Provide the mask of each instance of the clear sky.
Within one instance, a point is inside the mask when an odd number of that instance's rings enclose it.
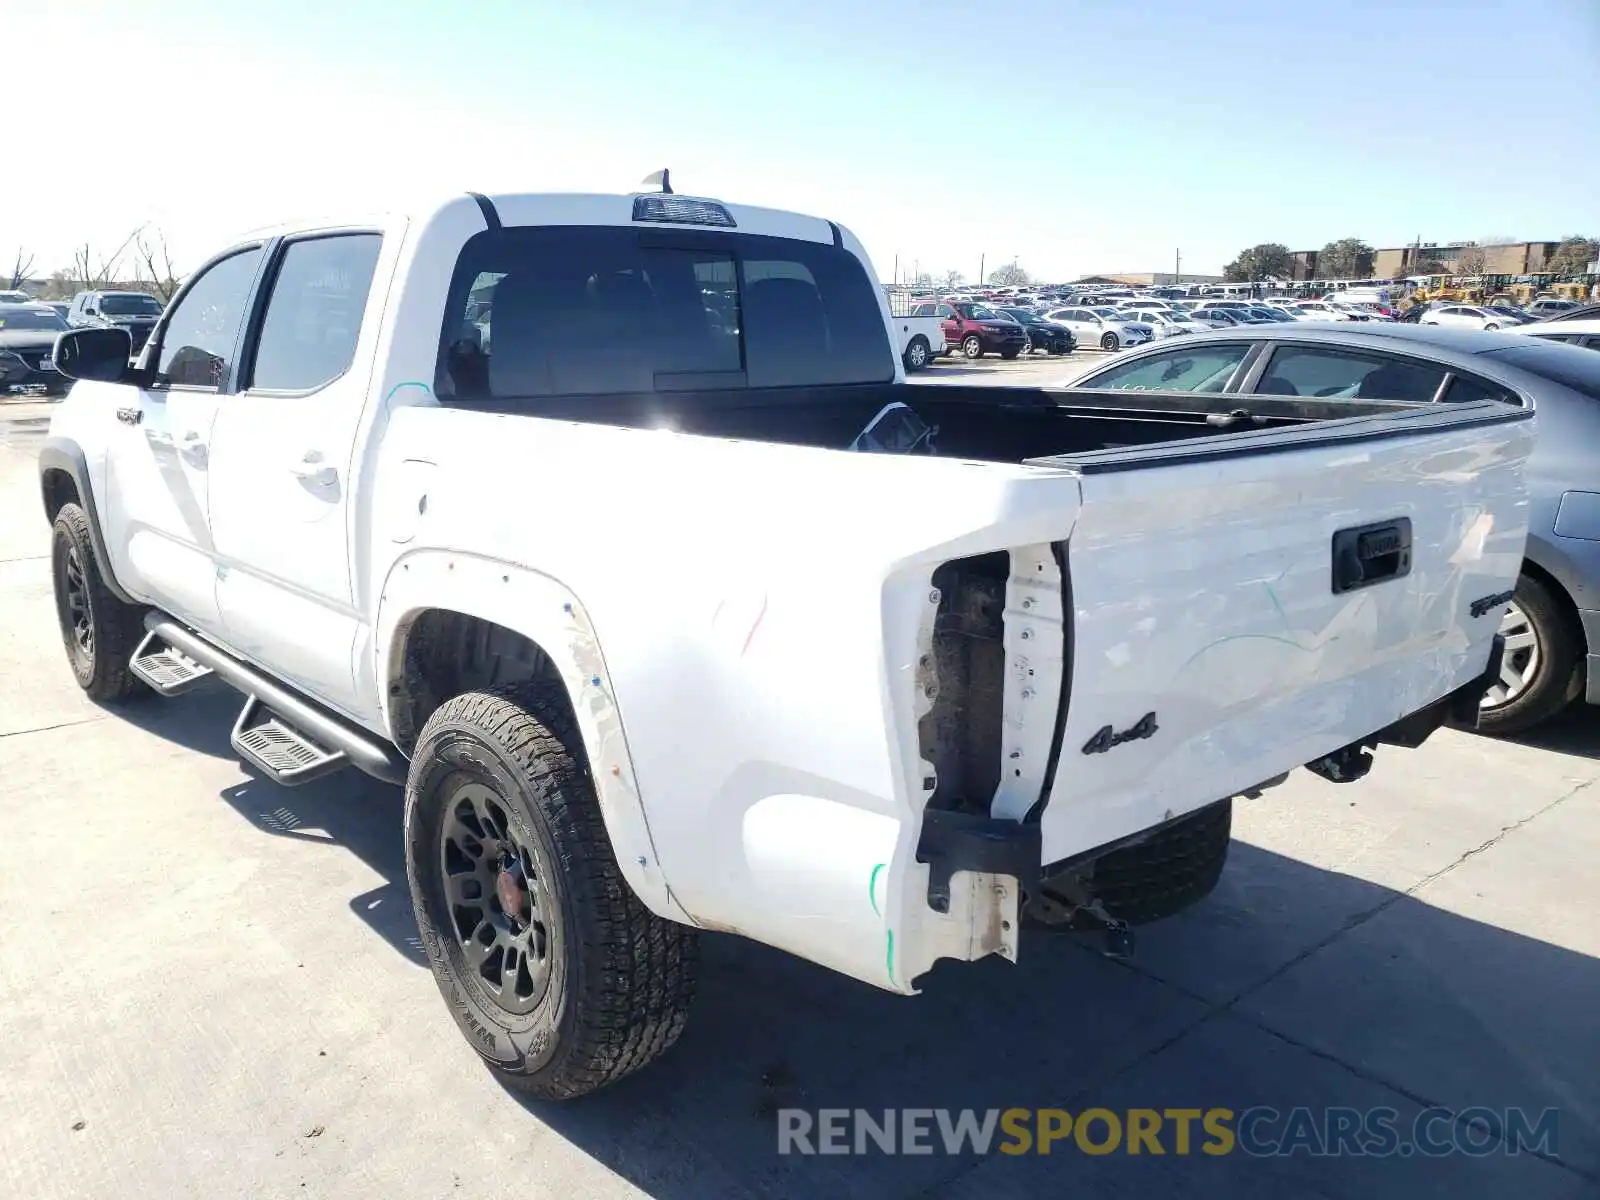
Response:
[[[788,4],[739,0],[453,0],[0,0],[8,74],[30,81],[29,92],[7,85],[5,178],[0,193],[0,271],[20,244],[36,254],[35,274],[69,265],[74,244],[111,247],[144,221],[163,228],[181,268],[219,248],[237,231],[296,217],[372,209],[422,189],[631,191],[648,172],[668,165],[680,191],[814,212],[853,227],[887,280],[895,266],[976,273],[1013,258],[1052,281],[1094,271],[1170,270],[1179,247],[1186,271],[1215,272],[1243,246],[1270,239],[1300,250],[1352,235],[1381,246],[1505,235],[1520,240],[1600,233],[1600,0],[1141,0],[806,0]]]

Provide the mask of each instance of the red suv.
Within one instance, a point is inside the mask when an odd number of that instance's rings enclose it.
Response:
[[[997,353],[1006,359],[1017,359],[1028,340],[1024,326],[989,306],[978,302],[955,301],[919,304],[913,312],[914,316],[940,316],[947,346],[958,347],[967,359],[979,359],[986,353]]]

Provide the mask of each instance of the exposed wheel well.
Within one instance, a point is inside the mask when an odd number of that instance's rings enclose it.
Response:
[[[543,648],[525,635],[487,620],[447,610],[433,609],[420,613],[403,633],[405,639],[397,674],[387,682],[392,702],[394,739],[399,748],[409,755],[424,724],[437,708],[451,698],[466,692],[547,677],[557,683],[559,695],[567,695],[564,681]]]
[[[52,523],[62,508],[69,503],[79,503],[80,499],[75,482],[67,471],[57,468],[46,469],[41,476],[41,489],[47,517]]]

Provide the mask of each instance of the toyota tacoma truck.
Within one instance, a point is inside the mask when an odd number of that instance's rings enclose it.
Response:
[[[1531,413],[1511,406],[906,385],[882,292],[860,242],[837,222],[662,191],[619,196],[463,194],[419,211],[276,229],[230,246],[187,280],[136,357],[120,326],[61,332],[53,356],[77,385],[56,412],[39,460],[59,624],[72,673],[90,698],[108,704],[227,685],[242,696],[232,747],[261,776],[292,787],[349,765],[406,788],[402,836],[416,921],[440,991],[468,1043],[503,1077],[547,1098],[586,1094],[647,1064],[679,1038],[695,984],[699,931],[739,933],[892,992],[912,994],[937,960],[1017,959],[1022,929],[1083,930],[1125,953],[1129,927],[1177,912],[1213,888],[1228,851],[1230,805],[1302,766],[1337,782],[1359,779],[1381,745],[1415,746],[1446,722],[1471,723],[1500,649],[1495,629],[1522,562]]]

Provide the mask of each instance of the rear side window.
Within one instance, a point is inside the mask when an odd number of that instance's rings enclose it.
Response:
[[[797,386],[888,380],[895,371],[876,290],[854,255],[831,245],[749,235],[644,231],[628,227],[524,227],[485,231],[469,241],[457,265],[442,338],[436,388],[444,398],[508,398],[733,387]]]
[[[305,391],[321,387],[347,372],[353,360],[381,244],[378,234],[349,234],[293,241],[284,248],[268,302],[257,343],[250,387],[265,390]]]
[[[1267,371],[1254,390],[1259,393],[1290,396],[1431,402],[1444,378],[1444,369],[1423,363],[1379,354],[1316,347],[1279,347],[1274,351]]]
[[[1590,398],[1600,400],[1600,355],[1588,348],[1545,342],[1541,340],[1529,340],[1528,344],[1485,352],[1487,356],[1563,385]]]
[[[1442,398],[1445,403],[1464,403],[1489,400],[1520,406],[1522,401],[1508,389],[1477,377],[1458,375],[1451,380]]]

